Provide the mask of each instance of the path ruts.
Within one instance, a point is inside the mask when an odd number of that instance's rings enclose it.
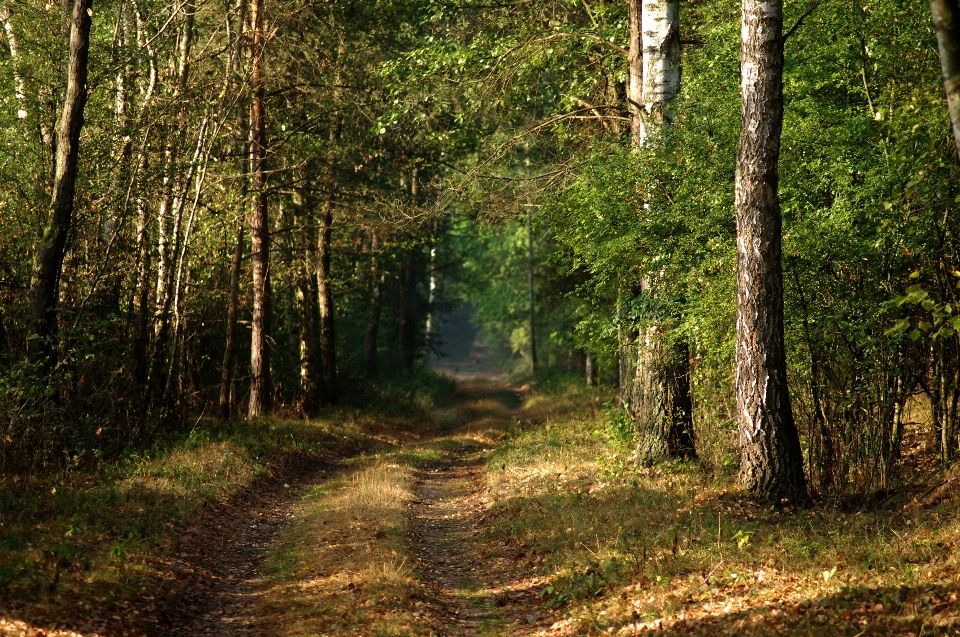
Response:
[[[414,490],[417,499],[408,506],[410,547],[422,579],[436,586],[440,601],[436,614],[443,619],[440,635],[507,635],[514,637],[537,634],[554,621],[540,601],[541,577],[522,568],[525,552],[504,538],[499,540],[485,531],[491,514],[487,507],[483,475],[486,445],[456,434],[471,431],[479,419],[465,423],[448,437],[435,441],[436,446],[444,451],[442,459],[417,469]],[[468,408],[470,399],[486,399],[507,394],[500,386],[489,387],[486,383],[479,388],[465,388],[468,393],[463,398]],[[503,424],[518,415],[516,410],[504,405]],[[483,417],[488,425],[491,419],[488,413]]]

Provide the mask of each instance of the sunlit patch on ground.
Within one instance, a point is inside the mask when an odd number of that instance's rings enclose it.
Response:
[[[19,620],[11,620],[0,617],[0,636],[7,637],[99,637],[99,633],[80,633],[63,629],[38,627]]]
[[[258,603],[256,627],[260,633],[273,635],[356,634],[424,634],[431,622],[418,609],[430,594],[416,580],[403,549],[404,507],[412,498],[410,469],[394,459],[373,459],[350,476],[315,489],[303,500],[293,521],[276,541],[266,566],[265,586]]]
[[[960,541],[957,498],[945,493],[925,505],[914,502],[890,504],[881,509],[848,512],[823,504],[801,511],[778,511],[752,503],[733,486],[732,476],[708,476],[696,465],[677,463],[644,470],[623,462],[630,450],[613,450],[597,432],[599,424],[594,416],[559,412],[511,437],[491,457],[485,474],[489,501],[487,538],[498,538],[517,554],[542,554],[544,559],[540,597],[557,619],[539,634],[789,635],[951,635],[960,633],[960,561],[954,548]]]

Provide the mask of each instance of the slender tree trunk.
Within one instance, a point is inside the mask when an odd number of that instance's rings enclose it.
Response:
[[[308,237],[302,244],[303,248],[298,264],[296,297],[300,319],[300,381],[301,409],[307,418],[318,414],[325,395],[320,347],[320,326],[317,252],[318,242]],[[306,225],[312,225],[314,217],[313,201],[306,190],[297,191],[295,200]]]
[[[742,0],[743,27],[741,33],[742,119],[737,161],[735,202],[737,223],[738,277],[736,352],[736,389],[741,453],[740,484],[752,494],[776,502],[786,499],[795,502],[805,501],[807,496],[801,447],[792,412],[787,382],[784,338],[783,289],[781,256],[782,224],[778,192],[778,168],[783,117],[782,73],[783,69],[782,0]]]
[[[239,302],[239,284],[244,245],[244,223],[239,223],[237,228],[236,241],[231,270],[228,310],[226,329],[226,341],[223,358],[219,401],[220,415],[225,420],[231,416],[232,408],[232,390],[236,351],[236,331]]]
[[[930,0],[933,24],[936,32],[941,61],[941,65],[952,130],[956,148],[960,153],[960,2],[956,0]]]
[[[318,249],[318,260],[317,279],[319,295],[321,355],[325,397],[329,401],[335,401],[337,397],[337,376],[334,301],[330,273],[333,205],[332,194],[324,203],[321,210]]]
[[[591,387],[595,385],[595,375],[594,362],[592,354],[588,349],[585,354],[585,380],[586,386]]]
[[[412,369],[416,359],[416,339],[417,331],[415,315],[416,269],[414,262],[416,256],[411,252],[400,266],[399,283],[399,307],[398,348],[403,366],[407,369]]]
[[[629,0],[628,5],[629,38],[628,79],[627,87],[628,109],[630,116],[630,122],[631,140],[634,145],[639,145],[642,127],[643,77],[643,69],[642,12],[641,8],[642,0]]]
[[[57,137],[56,162],[52,200],[45,230],[36,251],[30,293],[31,337],[28,342],[28,349],[34,360],[44,361],[47,369],[51,371],[56,362],[57,315],[56,311],[60,280],[67,239],[70,230],[74,208],[75,189],[78,166],[80,136],[84,121],[84,109],[87,99],[87,87],[89,38],[92,16],[92,0],[75,0],[70,29],[67,86]]]
[[[300,318],[300,389],[302,397],[301,407],[306,417],[314,416],[318,413],[325,394],[322,369],[322,359],[319,347],[320,339],[320,317],[317,299],[319,295],[316,276],[316,252],[314,244],[310,241],[305,253],[300,274],[297,296]]]
[[[647,316],[648,325],[641,329],[631,326],[628,331],[630,339],[625,348],[634,349],[625,366],[627,381],[621,389],[621,401],[637,426],[638,436],[635,457],[640,464],[652,464],[666,459],[695,456],[690,391],[689,347],[664,332],[663,317]],[[633,144],[638,148],[658,141],[673,121],[671,104],[679,92],[681,73],[681,53],[679,29],[679,0],[643,0],[639,18],[631,18],[631,31],[633,40],[637,39],[637,29],[642,49],[642,76],[632,82],[642,85],[640,103],[633,120]],[[656,296],[659,275],[650,275],[641,283],[639,294]]]
[[[432,246],[430,252],[427,309],[427,315],[425,328],[429,352],[431,349],[437,327],[437,323],[435,320],[434,306],[436,301],[437,279],[436,272],[436,247]]]
[[[133,331],[133,345],[132,349],[135,368],[134,376],[136,384],[140,387],[146,387],[149,373],[148,353],[149,339],[150,295],[151,250],[150,245],[148,207],[143,198],[138,196],[137,205],[137,249],[138,253],[137,268],[136,298]],[[140,159],[141,169],[146,167],[146,159],[145,155]]]
[[[531,213],[528,207],[527,214],[526,223],[528,250],[528,283],[529,325],[531,364],[532,371],[536,371],[538,364],[538,360],[536,346],[536,330],[535,297],[534,274],[534,263],[533,240],[531,222]]]
[[[282,198],[278,204],[277,225],[281,232],[279,239],[283,270],[283,318],[287,339],[288,356],[299,361],[300,341],[300,331],[296,295],[299,283],[299,260],[294,258],[293,242],[296,223],[296,214],[291,212],[291,206]]]
[[[263,0],[251,0],[250,11],[250,20],[253,39],[252,52],[250,127],[250,171],[252,179],[251,217],[250,222],[252,234],[251,248],[254,298],[253,307],[251,345],[251,382],[248,409],[248,418],[253,419],[269,413],[272,407],[272,390],[269,341],[271,336],[272,310],[269,264],[270,234],[266,189],[266,173],[264,164],[266,145],[263,74],[264,60],[263,19]]]
[[[26,101],[25,85],[21,70],[21,63],[17,36],[12,20],[12,10],[8,4],[7,6],[0,6],[0,17],[13,64],[14,87],[18,108],[17,115],[19,119],[25,119],[28,115]]]
[[[674,116],[670,109],[671,102],[675,99],[679,91],[681,76],[681,51],[679,27],[679,0],[642,0],[642,18],[643,72],[642,111],[640,119],[639,139],[642,144],[652,137],[662,132],[665,127],[673,123]]]
[[[195,166],[191,164],[188,177],[181,180],[179,165],[179,145],[176,139],[186,127],[186,104],[180,103],[175,126],[168,130],[164,150],[162,193],[158,210],[157,255],[157,315],[155,321],[156,347],[154,353],[155,358],[165,347],[168,334],[170,305],[173,295],[173,260],[177,257],[181,235],[182,214],[184,205],[183,198],[188,188]],[[187,89],[194,32],[194,0],[185,0],[182,8],[184,17],[177,40],[177,50],[175,59],[176,73],[172,97],[176,100],[183,97]]]
[[[379,248],[379,236],[375,230],[371,238],[371,258],[370,271],[371,277],[370,304],[368,322],[365,337],[365,352],[366,374],[368,379],[375,380],[379,376],[378,363],[378,350],[377,343],[381,316],[383,276],[380,268],[378,252]]]

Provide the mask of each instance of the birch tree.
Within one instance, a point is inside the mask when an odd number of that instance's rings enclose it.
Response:
[[[741,61],[742,120],[737,157],[735,196],[737,239],[736,398],[741,452],[739,482],[749,493],[778,503],[784,499],[801,502],[807,498],[802,454],[787,384],[784,333],[783,281],[781,258],[782,222],[778,192],[780,147],[783,119],[783,0],[742,0]]]
[[[621,400],[627,412],[636,423],[638,436],[634,457],[639,463],[648,464],[670,458],[695,456],[689,376],[689,351],[685,344],[672,342],[663,325],[661,317],[649,316],[650,323],[641,329],[627,328],[626,342],[621,345],[622,368]],[[681,76],[681,48],[679,26],[679,0],[631,0],[629,10],[630,34],[629,87],[632,142],[637,149],[659,142],[674,119],[671,106],[679,91]],[[656,296],[659,273],[645,275],[640,285],[639,295]]]

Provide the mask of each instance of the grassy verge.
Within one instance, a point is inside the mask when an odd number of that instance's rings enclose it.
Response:
[[[0,479],[0,614],[10,621],[21,619],[38,628],[64,624],[82,626],[97,619],[134,621],[133,606],[152,599],[166,583],[169,560],[181,549],[181,542],[208,506],[226,503],[254,487],[258,480],[287,475],[301,466],[312,466],[356,453],[391,435],[389,426],[371,414],[344,410],[315,421],[207,422],[166,448],[143,452],[96,471],[75,471],[54,476],[5,476]]]
[[[538,399],[547,410],[537,425],[518,432],[495,452],[486,470],[491,506],[487,533],[490,540],[507,538],[512,551],[545,557],[527,564],[546,577],[540,599],[558,617],[549,634],[632,634],[645,631],[681,635],[789,635],[956,634],[960,625],[960,553],[960,503],[945,493],[927,506],[896,506],[850,513],[826,505],[796,512],[780,512],[752,504],[735,488],[732,476],[707,476],[694,464],[674,464],[643,471],[624,462],[631,450],[612,448],[601,434],[598,411],[561,409],[556,398],[533,396],[526,412],[536,411]]]

